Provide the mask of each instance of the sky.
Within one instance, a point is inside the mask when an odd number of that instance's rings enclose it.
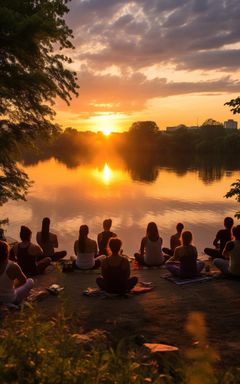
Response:
[[[65,128],[69,126],[80,130],[107,131],[126,131],[134,121],[150,120],[156,121],[160,129],[180,124],[193,125],[201,125],[208,117],[222,122],[232,117],[240,123],[240,117],[232,115],[229,108],[223,103],[240,95],[240,0],[139,0],[135,1],[121,0],[72,0],[69,4],[69,12],[66,18],[67,24],[73,29],[75,50],[69,53],[74,62],[72,68],[78,73],[79,97],[73,99],[70,108],[59,100],[56,105],[57,121]]]

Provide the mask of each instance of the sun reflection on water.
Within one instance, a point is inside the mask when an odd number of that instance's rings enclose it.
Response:
[[[107,163],[106,164],[105,162],[104,167],[102,171],[102,179],[105,184],[109,184],[111,182],[112,176],[112,171],[110,167],[109,167]]]

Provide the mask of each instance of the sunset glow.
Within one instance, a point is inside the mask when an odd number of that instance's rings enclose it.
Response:
[[[232,113],[224,103],[237,96],[240,88],[239,43],[236,39],[239,34],[239,24],[236,16],[240,10],[239,1],[227,7],[225,0],[197,1],[193,0],[155,2],[151,0],[118,2],[114,0],[110,2],[73,0],[69,4],[70,11],[67,17],[67,22],[73,31],[75,50],[71,57],[73,61],[72,68],[77,72],[80,89],[79,98],[73,98],[70,106],[57,105],[57,121],[65,127],[70,126],[82,131],[91,130],[95,132],[100,131],[107,135],[111,132],[127,131],[134,121],[151,120],[156,122],[160,129],[179,124],[193,125],[202,124],[208,117],[222,122],[232,117]],[[238,115],[233,118],[239,121]]]
[[[106,127],[101,129],[103,130],[102,131],[105,136],[109,136],[111,134],[112,130],[110,127]]]

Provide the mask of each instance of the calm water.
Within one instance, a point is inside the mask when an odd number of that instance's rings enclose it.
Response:
[[[34,241],[36,235],[36,231],[40,229],[41,221],[44,216],[50,216],[52,223],[52,230],[58,235],[60,248],[67,250],[70,256],[73,252],[73,242],[77,238],[79,226],[84,223],[88,224],[90,228],[90,237],[96,239],[97,233],[101,231],[101,226],[103,219],[111,217],[113,221],[113,229],[123,241],[124,252],[130,255],[139,248],[141,239],[144,235],[146,226],[149,221],[156,221],[165,246],[169,246],[169,236],[175,232],[175,226],[178,221],[182,221],[187,229],[193,230],[194,240],[200,254],[204,247],[211,244],[217,229],[222,226],[223,217],[228,215],[233,216],[238,207],[237,203],[233,200],[228,200],[223,197],[228,190],[231,183],[239,177],[239,170],[215,167],[203,167],[181,170],[169,167],[154,167],[150,172],[152,177],[143,177],[144,168],[135,169],[127,167],[120,160],[110,161],[101,161],[101,166],[93,163],[70,168],[52,158],[31,166],[25,166],[24,169],[35,182],[29,193],[27,202],[9,202],[0,208],[0,218],[8,217],[10,221],[7,231],[7,235],[18,239],[20,225],[24,224],[32,228]]]

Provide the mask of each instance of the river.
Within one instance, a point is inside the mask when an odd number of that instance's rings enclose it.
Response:
[[[10,201],[0,208],[0,218],[9,217],[9,224],[6,228],[6,235],[19,239],[19,229],[21,225],[28,225],[33,230],[33,240],[35,241],[36,232],[40,230],[42,218],[46,216],[51,217],[51,228],[58,236],[60,249],[66,249],[70,256],[73,252],[73,243],[77,239],[79,226],[86,223],[90,229],[89,237],[96,239],[97,234],[102,230],[102,221],[106,218],[112,218],[113,222],[112,230],[122,239],[124,252],[131,255],[138,250],[148,222],[156,221],[165,246],[169,246],[169,236],[175,232],[175,225],[180,221],[184,223],[185,228],[193,232],[194,242],[198,249],[200,256],[205,246],[211,245],[216,232],[222,225],[225,216],[233,216],[238,208],[236,200],[224,198],[225,193],[229,190],[230,186],[239,176],[239,170],[234,168],[209,166],[180,169],[164,166],[154,166],[151,170],[140,167],[135,169],[126,165],[120,160],[110,160],[70,166],[51,158],[28,165],[23,168],[34,182],[27,197],[27,201]],[[143,177],[146,172],[149,177]]]

